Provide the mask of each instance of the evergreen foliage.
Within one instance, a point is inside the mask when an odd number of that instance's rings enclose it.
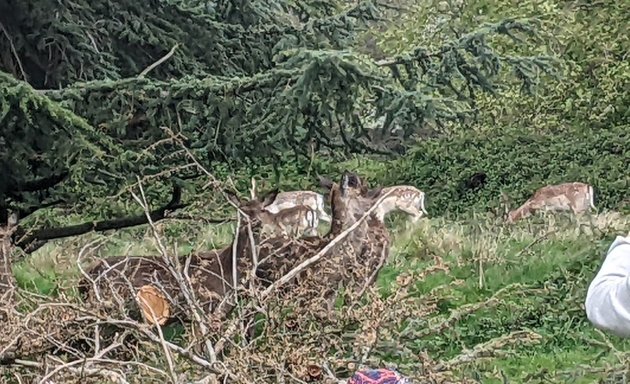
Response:
[[[511,69],[527,91],[537,83],[542,73],[554,74],[554,61],[547,55],[506,54],[496,50],[489,36],[503,36],[525,49],[528,41],[539,44],[536,20],[512,18],[482,26],[432,49],[411,45],[407,52],[378,61],[352,48],[358,34],[383,13],[370,0],[347,6],[343,2],[243,1],[202,2],[166,0],[143,3],[125,1],[73,1],[25,3],[5,0],[0,6],[3,37],[0,68],[19,80],[3,75],[2,109],[3,173],[9,187],[0,194],[1,206],[27,213],[56,202],[80,210],[91,207],[84,215],[93,219],[116,216],[131,210],[126,194],[121,200],[123,187],[134,184],[138,177],[152,177],[148,193],[153,202],[173,200],[166,193],[172,186],[192,185],[203,173],[186,166],[191,162],[178,143],[184,143],[207,169],[223,165],[281,164],[290,152],[299,157],[314,150],[320,153],[390,153],[394,150],[402,151],[428,131],[439,134],[438,125],[476,119],[475,102],[480,92],[494,93],[506,69]],[[58,174],[68,177],[33,191],[14,187]],[[28,163],[34,157],[51,168],[32,169]]]
[[[630,45],[626,31],[630,4],[613,1],[596,2],[514,1],[445,2],[437,0],[419,4],[406,14],[403,21],[377,37],[378,46],[388,55],[404,50],[407,43],[433,47],[441,41],[459,36],[467,28],[488,19],[519,16],[539,18],[547,45],[530,47],[529,55],[547,54],[551,51],[563,60],[563,80],[547,87],[539,88],[534,97],[520,97],[511,87],[498,90],[499,98],[481,95],[475,100],[479,118],[464,130],[459,126],[450,126],[451,134],[445,137],[431,137],[420,143],[405,157],[385,164],[371,163],[361,166],[372,171],[374,181],[385,184],[409,183],[425,190],[428,195],[427,203],[433,215],[452,214],[499,207],[501,191],[507,193],[515,205],[522,202],[543,185],[571,181],[584,181],[596,185],[597,205],[602,209],[622,209],[630,188],[630,151],[628,147],[630,130],[629,95],[630,66],[626,58]],[[476,188],[468,188],[469,180],[478,173],[486,174],[485,184]],[[505,42],[496,44],[506,55],[513,51],[515,46]]]
[[[504,132],[499,136],[493,133],[469,133],[443,139],[426,141],[413,150],[413,154],[396,163],[397,167],[391,167],[378,178],[388,184],[407,184],[418,185],[427,193],[432,215],[457,214],[473,210],[481,212],[499,208],[501,192],[507,193],[515,208],[530,197],[536,190],[545,185],[576,181],[591,183],[595,189],[598,209],[615,209],[626,198],[630,184],[628,169],[630,162],[630,152],[626,149],[630,140],[630,124],[602,130],[595,135],[591,130],[574,131],[569,135],[563,132],[534,135],[514,129]],[[482,185],[476,186],[473,180],[476,174],[486,175]]]
[[[2,103],[0,110],[0,120],[4,123],[0,138],[0,202],[0,218],[6,222],[8,208],[18,211],[20,217],[27,216],[39,208],[61,204],[68,204],[82,199],[76,195],[78,191],[90,189],[93,196],[107,197],[115,185],[105,183],[99,175],[117,167],[121,159],[119,149],[108,137],[98,133],[83,119],[33,90],[30,86],[4,73],[0,73],[0,99]]]

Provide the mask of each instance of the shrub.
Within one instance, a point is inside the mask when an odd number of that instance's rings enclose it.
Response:
[[[580,128],[572,134],[565,132],[534,135],[514,129],[501,133],[497,132],[471,133],[426,141],[418,146],[410,155],[393,162],[378,179],[382,184],[412,184],[426,191],[431,215],[458,214],[473,210],[485,210],[498,207],[502,190],[516,202],[524,201],[537,189],[545,185],[573,181],[589,182],[596,188],[597,207],[612,209],[617,207],[627,195],[630,184],[628,169],[630,162],[630,152],[625,147],[630,140],[630,129],[627,125],[594,131]],[[485,184],[476,190],[466,182],[478,171],[486,175]]]

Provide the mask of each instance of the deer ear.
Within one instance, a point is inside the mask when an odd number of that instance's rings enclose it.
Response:
[[[331,207],[333,219],[335,218],[337,201],[340,196],[340,188],[338,184],[334,183],[330,189],[329,194],[328,192],[328,197]]]
[[[350,185],[350,175],[348,171],[347,170],[343,172],[341,179],[340,186],[340,190],[343,196],[345,194]]]
[[[333,189],[332,188],[334,183],[331,179],[318,175],[317,176],[319,185],[323,188],[327,190]]]
[[[269,192],[268,192],[262,202],[263,207],[265,207],[273,203],[279,193],[279,189],[277,188],[276,188]]]
[[[231,202],[237,206],[239,206],[243,205],[243,201],[242,200],[235,192],[229,190],[225,190],[227,191],[224,191],[227,196],[227,199]]]
[[[345,195],[349,188],[358,189],[364,195],[367,189],[365,188],[361,179],[356,173],[345,170],[342,175],[340,188],[342,195]]]
[[[8,212],[10,213],[7,219],[7,225],[10,229],[11,228],[17,225],[18,221],[18,213],[16,212]]]

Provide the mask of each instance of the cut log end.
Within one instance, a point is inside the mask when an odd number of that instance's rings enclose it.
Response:
[[[151,285],[145,285],[138,290],[136,296],[145,319],[148,323],[153,324],[164,325],[171,315],[169,302],[165,297],[158,289]]]

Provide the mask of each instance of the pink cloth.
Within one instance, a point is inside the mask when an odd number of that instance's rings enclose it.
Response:
[[[388,369],[365,369],[356,372],[350,379],[347,384],[410,384],[410,382],[395,371]]]

